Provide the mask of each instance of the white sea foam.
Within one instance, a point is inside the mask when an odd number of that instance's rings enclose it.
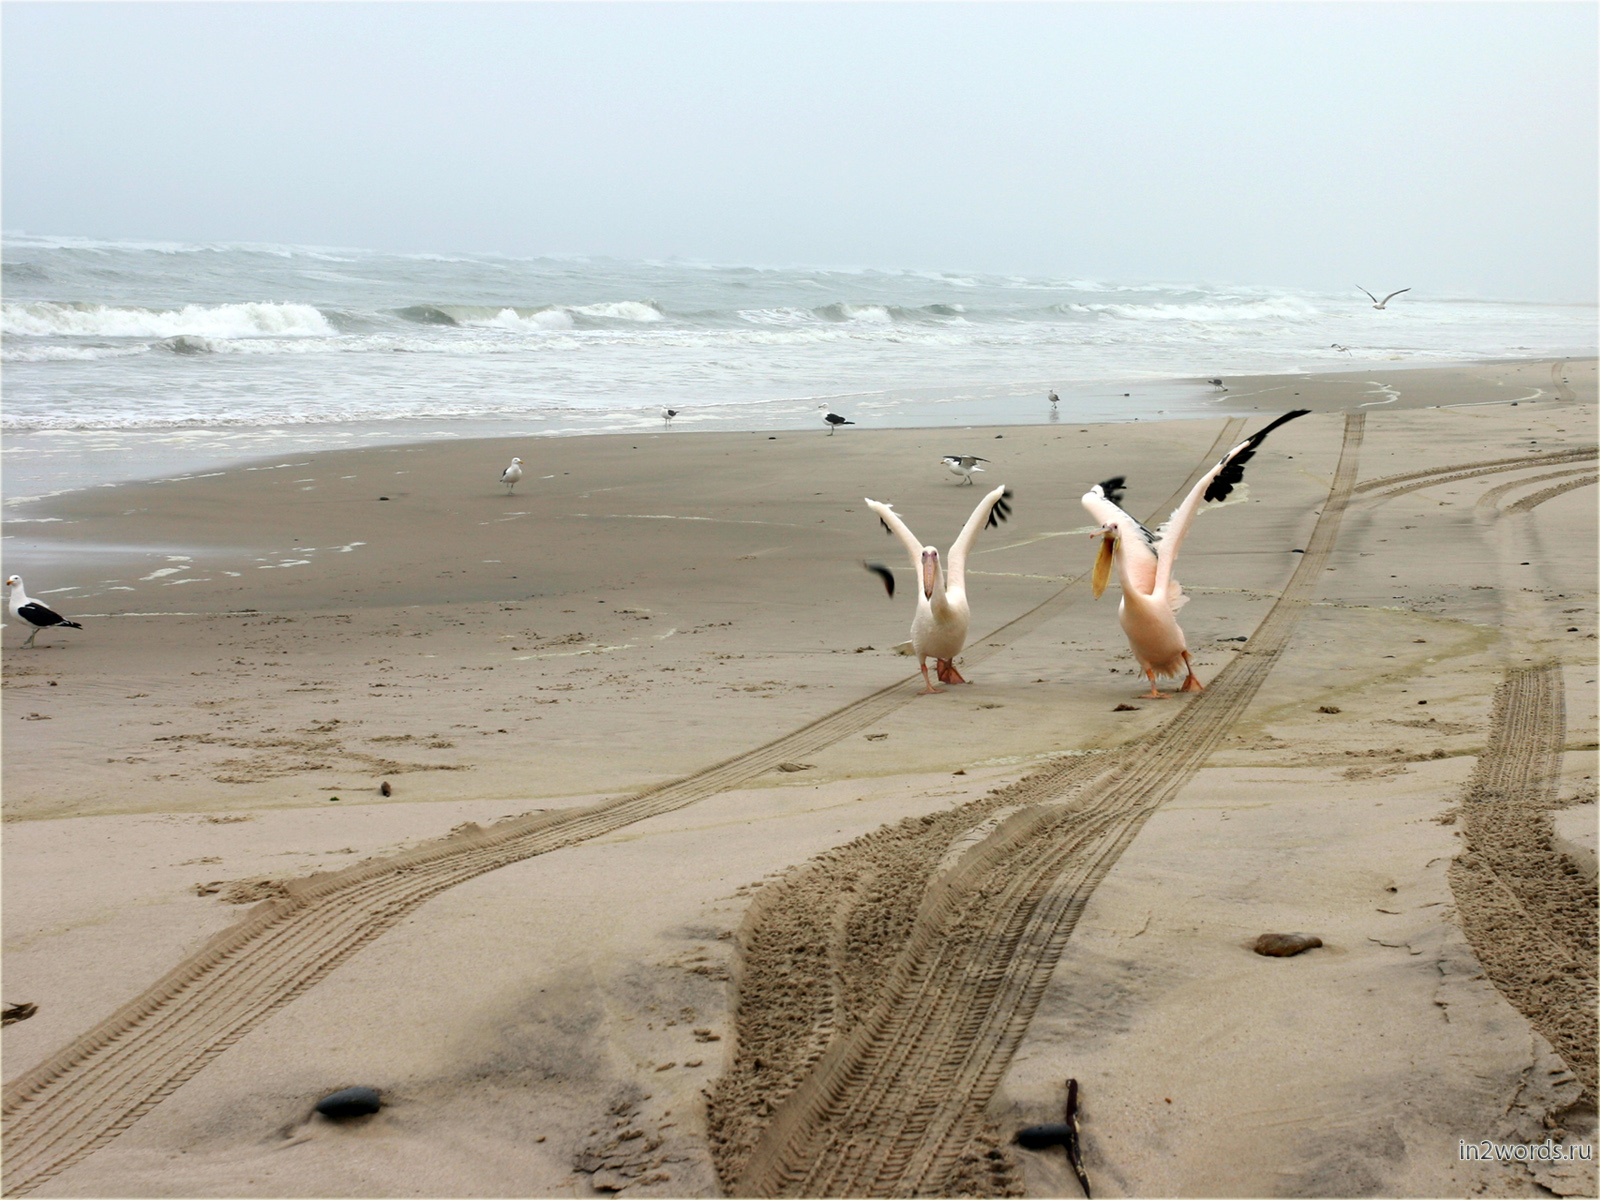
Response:
[[[35,301],[0,305],[0,325],[6,334],[32,336],[167,337],[187,335],[211,338],[244,338],[265,336],[326,337],[337,333],[319,310],[307,304],[260,302],[206,306],[190,304],[174,310],[45,301]]]
[[[1076,303],[1064,306],[1066,311],[1106,315],[1130,320],[1167,322],[1178,321],[1221,323],[1244,321],[1256,322],[1269,320],[1302,321],[1313,319],[1320,315],[1319,310],[1308,303],[1288,297],[1234,304],[1206,303],[1172,304]]]
[[[144,354],[149,352],[149,345],[119,346],[86,346],[46,344],[36,345],[9,346],[0,350],[0,361],[11,362],[46,362],[85,361]]]

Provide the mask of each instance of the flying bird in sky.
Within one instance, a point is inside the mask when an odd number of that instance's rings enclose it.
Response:
[[[1373,302],[1373,307],[1378,310],[1384,310],[1388,302],[1396,296],[1413,289],[1409,288],[1403,288],[1389,294],[1384,299],[1380,301],[1370,292],[1364,288],[1357,285],[1359,290],[1363,291]]]

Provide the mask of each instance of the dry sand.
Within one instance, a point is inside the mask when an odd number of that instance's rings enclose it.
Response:
[[[1018,1126],[1059,1119],[1065,1078],[1081,1081],[1087,1172],[1101,1195],[1594,1194],[1594,1170],[1461,1162],[1459,1142],[1594,1139],[1595,370],[1593,360],[1232,381],[1217,418],[1181,422],[795,434],[687,434],[454,443],[302,456],[195,478],[90,490],[37,503],[6,532],[32,593],[85,623],[4,655],[4,1002],[39,1008],[4,1031],[8,1188],[61,1196],[688,1195],[767,1191],[1079,1194],[1061,1153],[1012,1146]],[[1096,604],[1081,578],[1094,553],[1078,496],[1100,477],[1127,475],[1130,509],[1154,513],[1236,425],[1298,404],[1316,413],[1277,432],[1249,467],[1247,496],[1196,523],[1177,572],[1194,599],[1180,616],[1210,689],[1203,696],[1143,702],[1109,594]],[[919,536],[945,546],[978,498],[937,463],[949,452],[979,453],[1017,494],[1012,522],[983,534],[972,564],[974,628],[964,687],[917,699],[900,656],[912,602],[887,600],[860,560],[902,561],[860,498],[892,500]],[[316,1098],[352,1083],[382,1088],[388,1108],[351,1126],[307,1117]],[[1324,946],[1284,960],[1249,952],[1261,931],[1317,933]],[[1406,477],[1329,500],[1342,454],[1361,481]],[[513,452],[529,470],[513,497],[493,483]]]

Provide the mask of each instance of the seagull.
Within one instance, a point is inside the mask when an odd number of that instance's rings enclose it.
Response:
[[[1346,346],[1336,343],[1329,346],[1336,351],[1342,352],[1349,356],[1353,357],[1352,351]]]
[[[829,406],[825,404],[818,407],[824,412],[823,420],[830,428],[830,437],[840,425],[851,425],[856,423],[840,416],[828,410]]]
[[[1212,386],[1224,391],[1228,390],[1224,384],[1222,378],[1218,377],[1206,380],[1206,382]]]
[[[521,458],[513,457],[510,464],[502,473],[499,481],[507,485],[508,495],[513,492],[515,484],[521,480],[524,474],[521,464]]]
[[[1381,302],[1371,293],[1358,285],[1358,289],[1364,292],[1373,302],[1373,307],[1378,310],[1384,310],[1388,302],[1398,295],[1413,289],[1410,288],[1404,288],[1389,294]]]
[[[1139,665],[1149,679],[1151,689],[1142,699],[1168,698],[1156,687],[1156,676],[1186,676],[1179,691],[1202,691],[1203,687],[1193,671],[1191,658],[1175,614],[1188,600],[1172,574],[1177,551],[1202,503],[1224,500],[1242,478],[1244,466],[1271,430],[1310,411],[1298,408],[1278,418],[1232,449],[1198,482],[1165,524],[1153,533],[1119,506],[1125,480],[1119,476],[1100,482],[1081,498],[1084,506],[1102,526],[1102,541],[1091,579],[1092,594],[1098,599],[1107,584],[1113,565],[1118,567],[1122,592],[1118,619]]]
[[[980,530],[995,526],[1009,517],[1011,490],[1002,485],[989,492],[977,505],[950,550],[948,582],[941,569],[938,551],[932,546],[922,546],[890,505],[867,498],[865,503],[878,514],[886,532],[899,536],[910,554],[913,568],[920,576],[921,587],[911,631],[912,649],[918,658],[925,685],[923,696],[944,691],[929,680],[926,658],[934,657],[939,681],[946,683],[966,683],[952,661],[966,643],[970,614],[965,588],[966,557]],[[885,566],[870,563],[865,566],[883,579],[890,598],[894,597],[893,577]]]
[[[941,460],[951,473],[964,478],[965,483],[972,484],[971,474],[975,472],[983,472],[984,468],[975,464],[990,461],[986,459],[971,455],[947,455]]]
[[[29,598],[25,592],[22,578],[16,574],[5,579],[5,587],[10,590],[9,604],[12,615],[35,626],[22,648],[31,647],[39,631],[46,628],[59,627],[83,629],[79,623],[67,620],[49,608]]]
[[[1050,403],[1055,404],[1059,403],[1059,397],[1055,391],[1051,390],[1048,397]]]
[[[673,418],[679,415],[679,411],[671,408],[665,408],[662,415],[665,422],[669,424]]]

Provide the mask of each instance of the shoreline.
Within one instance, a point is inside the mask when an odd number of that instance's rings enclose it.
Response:
[[[1204,419],[1267,387],[1292,391],[1291,383],[1306,382],[1339,388],[1338,381],[1393,372],[1448,376],[1457,387],[1488,376],[1533,378],[1543,365],[1570,364],[1573,371],[1593,370],[1594,356],[1491,359],[1445,363],[1358,361],[1345,368],[1229,377],[1229,393],[1217,393],[1201,378],[1173,377],[909,388],[897,393],[865,392],[745,405],[719,405],[686,412],[670,431],[654,412],[570,409],[556,414],[377,421],[279,426],[189,426],[155,429],[23,430],[7,432],[2,481],[6,514],[81,488],[86,473],[100,486],[156,481],[248,466],[268,458],[445,441],[647,435],[665,432],[805,432],[816,426],[814,400],[862,408],[863,423],[888,417],[878,428],[945,429],[990,425],[1103,424],[1156,419]],[[1062,394],[1067,413],[1056,411],[1043,398],[1052,387]],[[907,407],[932,415],[905,421],[896,415]],[[1136,412],[1118,411],[1121,399],[1135,400]]]
[[[1345,453],[1353,374],[1257,378],[1208,419],[1018,425],[901,429],[580,437],[535,455],[514,496],[495,486],[503,438],[294,455],[292,466],[73,491],[34,506],[53,520],[10,542],[33,593],[86,625],[4,653],[7,1003],[38,1002],[38,1014],[6,1029],[8,1083],[61,1049],[239,921],[353,864],[573,822],[736,758],[756,774],[452,884],[386,925],[290,1003],[252,1019],[215,1059],[119,1136],[41,1185],[39,1195],[592,1194],[615,1183],[640,1196],[715,1195],[775,1103],[801,1080],[814,1033],[860,1019],[925,915],[1023,826],[1089,800],[1039,781],[1114,762],[1228,690],[1145,703],[1109,595],[1095,603],[1082,583],[1095,554],[1078,496],[1097,478],[1126,474],[1130,510],[1151,521],[1222,443],[1294,404],[1314,409],[1264,443],[1237,498],[1195,523],[1178,568],[1192,600],[1180,616],[1205,682],[1259,654],[1258,630],[1308,555]],[[1538,364],[1479,365],[1416,379],[1363,412],[1359,480],[1280,661],[1092,893],[983,1114],[973,1154],[1032,1195],[1072,1193],[1060,1164],[1010,1144],[1016,1127],[1058,1118],[1062,1078],[1084,1084],[1086,1160],[1097,1194],[1277,1194],[1287,1170],[1307,1194],[1591,1193],[1594,1178],[1456,1161],[1456,1139],[1543,1140],[1551,1123],[1592,1144],[1593,1039],[1553,1055],[1572,1002],[1543,983],[1518,993],[1526,951],[1502,932],[1483,941],[1450,864],[1496,844],[1474,826],[1472,779],[1500,735],[1494,696],[1525,658],[1551,662],[1562,714],[1535,730],[1553,781],[1522,814],[1581,841],[1595,823],[1595,389],[1592,364],[1566,372],[1572,398],[1526,400]],[[938,462],[954,449],[990,459],[978,482],[1015,488],[1012,520],[981,535],[971,561],[970,688],[898,697],[916,662],[894,654],[912,608],[860,568],[874,557],[907,574],[860,497],[889,499],[920,535],[943,548],[985,489],[960,485]],[[381,1087],[390,1107],[357,1130],[305,1118],[317,1096],[351,1083]],[[1325,945],[1293,959],[1263,960],[1248,944],[1271,929],[1315,932]],[[1525,900],[1592,926],[1590,900],[1547,889]]]

